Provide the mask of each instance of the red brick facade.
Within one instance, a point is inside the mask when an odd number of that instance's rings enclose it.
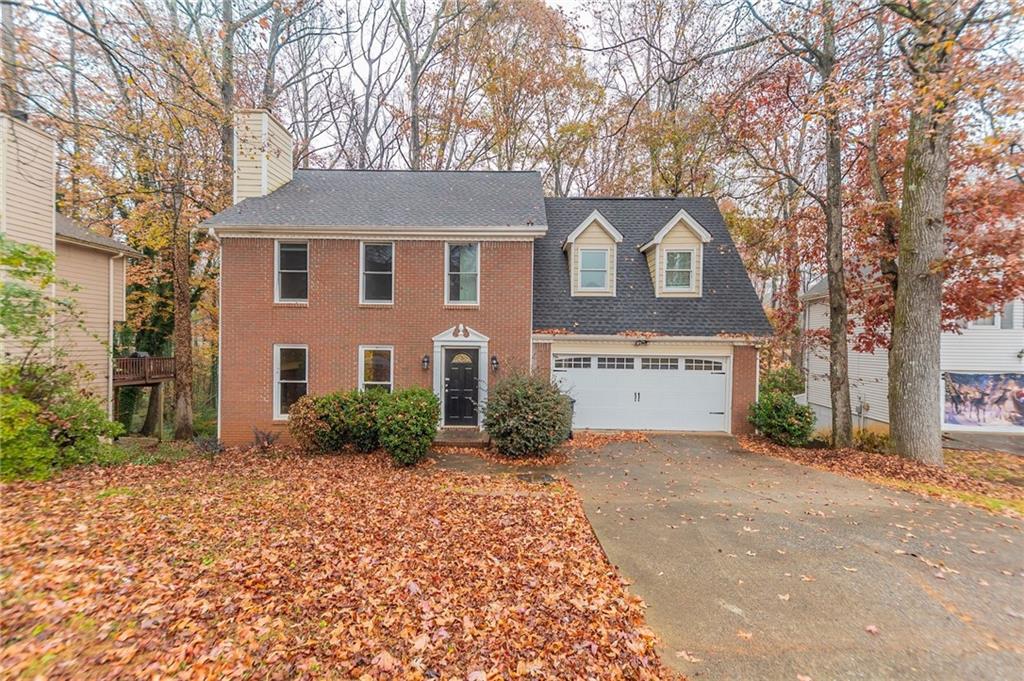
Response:
[[[481,242],[479,306],[449,306],[444,304],[445,250],[444,241],[394,241],[394,304],[386,306],[359,304],[359,240],[350,239],[309,239],[309,292],[307,304],[274,303],[274,240],[267,238],[223,238],[221,242],[221,386],[220,437],[229,446],[251,442],[254,429],[286,432],[286,422],[273,420],[273,345],[278,344],[304,344],[308,346],[308,390],[313,394],[358,387],[359,345],[393,345],[394,387],[433,386],[434,367],[422,369],[422,357],[433,353],[433,337],[460,323],[489,338],[488,354],[498,356],[501,372],[530,368],[531,350],[533,245],[531,241]],[[489,371],[489,357],[480,357],[481,378]]]
[[[758,349],[752,346],[736,346],[733,350],[732,373],[732,394],[731,398],[732,422],[732,434],[737,435],[752,434],[754,430],[748,419],[750,405],[756,401],[757,391]]]

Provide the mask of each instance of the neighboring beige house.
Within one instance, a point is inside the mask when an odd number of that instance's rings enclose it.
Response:
[[[111,238],[99,235],[56,213],[54,206],[56,145],[52,137],[17,117],[0,112],[0,232],[13,240],[37,245],[56,254],[56,275],[76,289],[72,295],[76,298],[85,328],[71,328],[68,332],[68,360],[87,369],[89,377],[83,386],[104,402],[111,414],[113,402],[111,347],[115,322],[125,320],[126,259],[142,255]],[[18,348],[8,341],[0,340],[0,348],[6,354],[17,354]]]

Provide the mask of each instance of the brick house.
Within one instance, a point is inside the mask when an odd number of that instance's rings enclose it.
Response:
[[[289,406],[298,396],[342,389],[428,387],[442,400],[442,426],[479,428],[489,385],[509,371],[532,371],[548,375],[575,399],[574,427],[742,432],[757,385],[757,343],[771,331],[717,207],[711,199],[546,199],[536,172],[488,172],[291,170],[291,142],[285,129],[268,112],[252,110],[237,114],[234,205],[205,221],[221,248],[219,436],[229,445],[251,441],[253,429],[285,431]]]

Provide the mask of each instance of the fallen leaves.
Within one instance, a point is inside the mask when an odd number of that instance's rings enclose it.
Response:
[[[603,431],[575,431],[572,438],[561,446],[568,449],[576,449],[597,450],[610,443],[619,442],[649,443],[649,439],[646,433],[638,431],[607,432]]]
[[[836,473],[931,496],[954,499],[993,510],[1008,512],[1024,508],[1024,476],[1013,475],[1023,467],[1018,457],[1008,454],[947,451],[948,469],[929,466],[895,455],[873,453],[850,449],[838,450],[785,447],[757,437],[739,437],[740,444],[748,451],[791,461]]]
[[[0,561],[4,566],[4,647],[0,652],[0,677],[167,677],[187,669],[192,677],[508,678],[515,676],[618,678],[671,678],[656,656],[654,634],[643,625],[643,608],[605,559],[572,488],[529,484],[509,477],[468,476],[431,469],[397,470],[380,457],[260,457],[232,451],[212,461],[192,460],[165,466],[76,469],[49,483],[5,485],[0,506],[4,525]],[[100,496],[100,491],[115,487],[132,493]]]

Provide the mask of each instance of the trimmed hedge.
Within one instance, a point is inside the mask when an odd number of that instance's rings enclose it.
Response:
[[[798,404],[792,395],[778,391],[762,393],[757,402],[751,405],[749,420],[761,434],[775,442],[787,446],[801,446],[807,443],[815,427],[815,416],[810,406]]]
[[[388,392],[378,389],[371,389],[363,391],[356,390],[348,393],[346,417],[350,442],[361,452],[371,452],[379,448],[380,444],[378,417],[378,412],[381,402],[389,396]]]
[[[382,390],[338,392],[317,396],[305,395],[290,406],[289,414],[289,430],[298,445],[312,453],[335,452],[350,444],[362,452],[370,452],[382,447],[398,462],[404,465],[416,464],[427,451],[434,438],[439,418],[439,402],[431,391],[421,388],[413,388],[389,394]]]
[[[498,381],[489,394],[484,416],[484,425],[499,453],[509,457],[518,457],[542,455],[568,438],[571,432],[572,406],[570,398],[548,380],[537,376],[515,374]]]
[[[412,465],[420,461],[428,451],[435,436],[440,415],[440,404],[433,392],[424,388],[410,388],[388,395],[380,401],[377,411],[377,422],[380,444],[396,462],[402,465]]]

